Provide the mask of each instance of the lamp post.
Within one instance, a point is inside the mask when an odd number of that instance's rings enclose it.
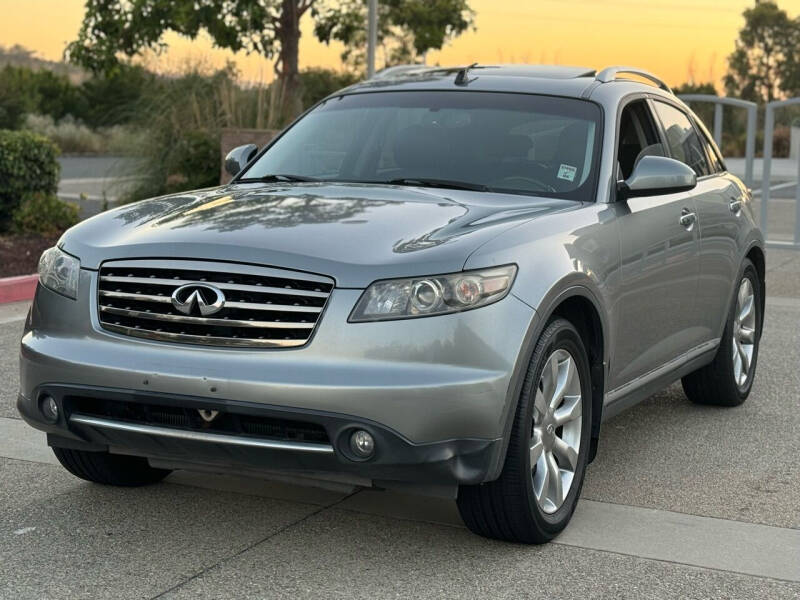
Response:
[[[375,53],[377,42],[377,0],[369,0],[368,7],[368,28],[367,51],[367,77],[372,78],[375,73]]]

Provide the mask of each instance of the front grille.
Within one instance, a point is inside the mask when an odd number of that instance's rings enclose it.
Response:
[[[304,345],[313,334],[333,287],[333,280],[327,277],[286,270],[224,263],[175,260],[128,260],[104,262],[99,271],[98,313],[101,326],[108,330],[136,337],[184,343],[225,346],[274,347],[295,347]],[[185,315],[173,306],[171,298],[174,291],[186,284],[209,284],[219,289],[225,296],[224,304],[218,312],[204,316],[196,309]]]
[[[255,416],[231,412],[220,412],[210,423],[204,420],[197,409],[170,405],[153,404],[86,397],[67,397],[65,402],[71,414],[78,414],[111,419],[122,422],[156,426],[162,426],[184,430],[236,435],[263,439],[324,444],[329,444],[329,438],[324,427],[318,424],[270,417]]]

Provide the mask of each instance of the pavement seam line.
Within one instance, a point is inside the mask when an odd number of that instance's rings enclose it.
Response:
[[[797,584],[795,580],[767,576],[741,572],[733,570],[699,565],[691,563],[640,555],[561,541],[557,537],[549,543],[565,547],[576,548],[618,556],[634,558],[642,560],[675,565],[701,571],[709,571],[782,583]],[[426,520],[421,521],[412,518],[373,513],[351,508],[339,507],[340,511],[410,523],[422,523],[429,525],[465,530],[467,526]],[[625,507],[630,505],[614,503],[609,503]],[[675,513],[691,516],[699,516],[686,513]],[[325,508],[333,508],[336,504],[333,504]],[[703,517],[724,520],[717,517]],[[667,513],[676,511],[663,511]],[[748,522],[734,521],[741,523]],[[341,502],[347,499],[343,498]],[[769,527],[775,526],[765,525]],[[758,525],[754,523],[747,523]]]
[[[798,585],[798,581],[794,580],[742,572],[728,569],[724,569],[716,567],[704,566],[668,559],[664,559],[630,553],[587,546],[566,542],[560,541],[556,538],[548,543],[559,545],[565,547],[577,548],[620,556],[629,557],[644,560],[670,564],[703,571],[712,571],[720,573],[731,574],[738,576]]]
[[[57,469],[64,469],[60,465],[39,461],[21,458],[4,456],[0,454],[0,459],[10,461],[25,462],[23,463],[30,464],[41,465],[51,467]]]
[[[357,490],[330,504],[322,506],[301,518],[280,528],[272,533],[261,539],[234,553],[219,560],[214,564],[202,569],[190,577],[150,598],[149,600],[157,600],[172,592],[201,577],[207,573],[240,556],[261,544],[268,541],[292,528],[329,509],[334,507],[359,493],[362,490]]]
[[[617,506],[625,508],[629,507],[675,514],[706,519],[757,526],[792,531],[800,531],[800,527],[791,526],[787,527],[760,522],[735,519],[723,517],[686,512],[638,504],[629,504],[594,498],[586,496],[581,496],[580,499],[592,502]]]

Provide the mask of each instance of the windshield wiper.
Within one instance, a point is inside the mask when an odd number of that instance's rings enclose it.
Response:
[[[408,177],[410,178],[399,178],[387,181],[374,183],[383,183],[393,185],[404,185],[426,187],[446,188],[455,189],[484,192],[491,191],[489,187],[481,184],[445,179]]]
[[[313,177],[288,174],[271,174],[258,177],[245,177],[238,180],[238,182],[259,182],[263,183],[278,182],[316,182],[321,180]]]

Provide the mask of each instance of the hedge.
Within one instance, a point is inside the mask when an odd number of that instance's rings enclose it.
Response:
[[[56,194],[58,185],[60,166],[57,160],[58,150],[55,144],[45,137],[25,131],[0,130],[0,231],[10,228],[12,215],[22,202],[23,198],[33,193]]]
[[[11,231],[15,233],[40,235],[48,237],[56,237],[79,221],[79,209],[76,204],[60,200],[56,195],[40,192],[33,192],[25,195],[20,205],[14,210],[11,221]]]

